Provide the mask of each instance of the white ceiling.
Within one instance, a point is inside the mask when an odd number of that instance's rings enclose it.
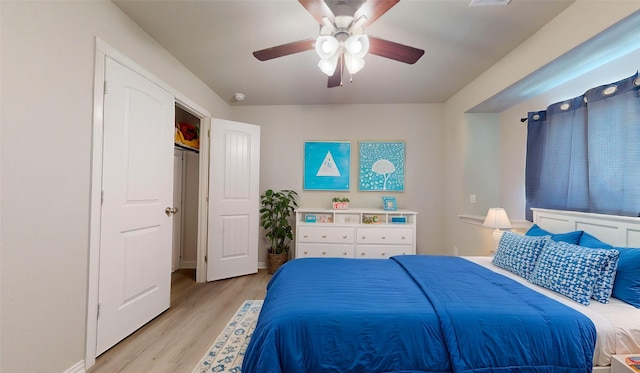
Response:
[[[424,56],[413,66],[374,55],[365,56],[366,66],[354,77],[353,84],[346,81],[344,87],[326,88],[327,78],[317,67],[318,58],[313,50],[262,62],[253,57],[252,51],[318,36],[319,25],[297,0],[207,0],[191,1],[169,0],[112,0],[116,5],[220,96],[231,105],[282,105],[327,104],[443,103],[575,1],[571,0],[512,0],[508,6],[469,7],[469,0],[402,0],[365,30],[367,34],[425,50]],[[233,98],[236,92],[245,93],[246,99],[240,103]]]

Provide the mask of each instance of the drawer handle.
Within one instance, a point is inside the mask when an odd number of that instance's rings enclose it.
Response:
[[[386,239],[386,237],[384,236],[382,236],[382,239]]]
[[[322,235],[322,237],[323,239],[327,237],[326,235]]]
[[[344,252],[343,255],[346,256],[347,254],[347,252]]]
[[[326,255],[327,254],[325,250],[324,252],[323,250],[322,255]]]
[[[362,236],[363,241],[365,238],[366,240],[366,236]]]
[[[305,238],[306,238],[310,237],[307,235],[302,236]]]
[[[382,251],[381,256],[385,256],[387,254],[383,252]]]
[[[401,236],[403,237],[400,239],[405,240],[405,236]]]
[[[363,252],[360,254],[363,256],[365,256],[365,253]]]
[[[344,234],[343,239],[347,239],[348,237],[349,236],[345,235]]]
[[[309,253],[306,251],[304,251],[304,254],[307,255]]]

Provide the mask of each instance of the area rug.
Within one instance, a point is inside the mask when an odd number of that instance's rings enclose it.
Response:
[[[241,372],[242,361],[249,342],[256,325],[257,321],[263,302],[262,300],[246,300],[229,322],[225,328],[217,338],[214,343],[193,371],[193,373],[224,372],[222,373],[237,373]]]

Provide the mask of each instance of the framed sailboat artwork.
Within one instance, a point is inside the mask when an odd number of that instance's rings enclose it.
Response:
[[[330,142],[316,141],[307,141],[304,145],[304,171],[303,190],[310,190],[337,191],[350,191],[350,185],[351,142],[346,141],[334,141]]]

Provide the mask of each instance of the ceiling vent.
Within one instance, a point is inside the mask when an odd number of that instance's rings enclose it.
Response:
[[[490,6],[499,5],[503,6],[508,4],[512,1],[510,0],[471,0],[470,4],[469,5],[470,7],[481,6]]]

